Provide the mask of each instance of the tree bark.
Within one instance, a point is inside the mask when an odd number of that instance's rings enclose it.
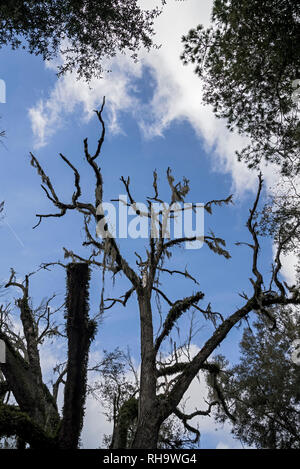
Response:
[[[55,431],[59,422],[59,416],[56,404],[47,387],[44,383],[37,384],[36,376],[32,371],[30,366],[14,348],[10,343],[6,335],[0,332],[1,339],[5,341],[6,347],[6,363],[0,365],[1,370],[6,380],[9,390],[11,390],[22,412],[24,412],[37,424],[46,432],[52,435]]]
[[[157,446],[158,434],[161,423],[160,418],[159,405],[156,393],[156,354],[153,342],[153,330],[152,315],[150,295],[145,288],[142,292],[138,293],[138,298],[140,314],[141,334],[141,374],[139,400],[137,428],[132,447],[136,449],[155,449]]]
[[[94,322],[90,321],[88,315],[89,284],[90,274],[88,264],[84,263],[69,264],[67,271],[67,299],[66,303],[67,311],[67,320],[68,352],[67,375],[64,393],[63,419],[59,436],[60,447],[67,449],[75,449],[78,447],[80,435],[82,429],[84,413],[84,409],[86,394],[88,356],[90,344],[96,329]]]

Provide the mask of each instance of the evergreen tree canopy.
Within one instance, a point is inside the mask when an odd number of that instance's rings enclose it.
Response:
[[[103,71],[103,59],[114,56],[117,51],[129,51],[134,58],[139,47],[144,46],[148,49],[152,46],[153,20],[159,13],[159,9],[143,11],[138,5],[138,0],[51,0],[37,1],[8,0],[0,2],[0,46],[9,45],[14,49],[21,47],[36,55],[41,55],[45,61],[55,58],[60,52],[64,59],[64,63],[58,67],[58,73],[62,74],[73,69],[77,71],[79,76],[90,80],[93,75],[100,76]]]
[[[254,333],[249,327],[245,331],[240,345],[242,357],[238,365],[225,369],[220,375],[220,382],[222,391],[229,405],[230,412],[235,419],[233,426],[233,434],[243,442],[256,448],[275,449],[300,449],[300,366],[292,361],[293,342],[300,334],[300,321],[290,308],[281,308],[276,315],[277,323],[277,330],[271,330],[269,321],[262,317],[256,322]],[[223,422],[229,418],[219,406],[217,416],[218,420]]]
[[[201,24],[183,37],[184,49],[182,59],[184,63],[192,63],[196,65],[195,72],[202,78],[204,85],[203,101],[212,105],[217,116],[226,119],[230,130],[236,129],[250,138],[250,144],[238,154],[239,158],[245,160],[250,168],[257,167],[262,160],[279,163],[283,174],[299,173],[300,169],[299,149],[300,129],[298,117],[300,72],[300,50],[299,46],[300,30],[299,24],[300,12],[300,3],[295,0],[267,0],[263,2],[259,0],[215,0],[212,15],[212,26],[205,30]]]

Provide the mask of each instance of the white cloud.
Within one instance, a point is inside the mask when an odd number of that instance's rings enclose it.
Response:
[[[47,99],[39,102],[29,110],[36,147],[44,146],[53,134],[62,126],[63,120],[70,113],[74,112],[79,104],[83,108],[83,119],[90,120],[93,110],[101,104],[103,95],[106,95],[110,130],[114,132],[121,132],[119,112],[126,111],[134,115],[145,137],[161,136],[174,121],[188,121],[198,136],[203,138],[204,143],[210,152],[213,146],[212,162],[216,170],[224,172],[231,172],[235,189],[241,193],[254,188],[256,179],[254,174],[250,174],[245,165],[237,163],[234,151],[241,146],[242,138],[228,132],[223,122],[216,119],[210,108],[201,104],[201,84],[199,78],[194,74],[191,66],[184,67],[179,57],[182,50],[181,37],[200,22],[207,26],[209,23],[212,0],[201,2],[197,0],[191,0],[184,2],[169,1],[162,14],[156,21],[156,43],[161,45],[160,49],[154,49],[149,53],[141,50],[139,63],[135,63],[124,55],[119,55],[108,63],[113,72],[101,79],[91,81],[90,86],[79,80],[72,74],[68,74],[57,81],[54,88]],[[149,70],[153,80],[153,96],[147,104],[142,103],[136,79],[141,78],[145,67]],[[148,9],[160,4],[159,0],[141,0],[141,5]],[[46,68],[53,68],[53,64],[49,63]]]
[[[36,146],[41,146],[45,145],[45,134],[49,125],[49,122],[45,115],[44,110],[44,106],[43,101],[39,101],[37,105],[33,108],[29,108],[29,116],[31,120],[33,133],[36,137],[36,138],[39,143],[40,144]]]
[[[84,449],[96,449],[103,446],[103,438],[105,434],[112,434],[112,424],[107,421],[103,413],[103,409],[101,405],[97,400],[90,396],[88,396],[86,403],[85,413],[84,426],[82,433],[81,438],[82,445]]]
[[[216,449],[231,449],[229,448],[231,447],[226,444],[222,442],[219,442],[216,447]]]
[[[113,65],[114,73],[107,75],[101,80],[92,80],[89,86],[85,81],[77,80],[75,74],[68,74],[58,80],[48,99],[44,101],[40,100],[35,107],[29,109],[29,115],[32,124],[32,128],[35,138],[35,147],[37,148],[46,145],[49,139],[63,124],[63,118],[67,118],[67,115],[73,113],[80,104],[83,109],[83,119],[87,121],[92,117],[94,109],[98,109],[105,94],[108,98],[108,107],[110,122],[110,131],[119,133],[120,129],[117,114],[118,110],[125,109],[129,111],[134,109],[137,100],[132,96],[132,91],[134,87],[132,80],[140,75],[141,71],[141,65],[135,65],[133,74],[126,65],[129,60],[124,55],[113,61]]]
[[[287,283],[291,286],[295,284],[296,282],[296,268],[298,260],[297,256],[293,253],[289,253],[288,255],[283,256],[282,260],[282,267],[281,272]]]

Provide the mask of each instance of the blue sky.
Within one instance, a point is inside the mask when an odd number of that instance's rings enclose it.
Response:
[[[201,85],[191,68],[183,67],[179,60],[181,35],[200,22],[208,24],[211,1],[189,0],[185,2],[169,1],[161,18],[156,22],[157,39],[163,43],[161,49],[148,54],[141,50],[139,63],[134,64],[125,56],[118,56],[110,63],[112,74],[91,83],[91,89],[70,74],[57,80],[54,64],[44,64],[41,58],[31,56],[22,51],[1,50],[0,78],[5,80],[7,91],[5,104],[0,104],[1,125],[6,131],[6,138],[1,146],[0,201],[5,200],[5,218],[0,227],[1,265],[0,277],[3,283],[9,276],[9,269],[13,266],[19,278],[36,269],[41,263],[63,260],[62,246],[84,255],[82,221],[79,215],[69,214],[61,219],[47,219],[36,229],[31,229],[37,222],[35,214],[54,211],[40,186],[40,178],[30,164],[29,151],[33,152],[52,180],[57,191],[67,203],[73,193],[73,175],[57,155],[62,152],[82,173],[83,200],[93,200],[93,175],[84,161],[83,139],[88,136],[91,147],[95,147],[99,133],[98,123],[92,111],[100,106],[104,94],[107,102],[104,113],[107,129],[107,134],[100,163],[104,179],[104,201],[125,193],[119,178],[130,176],[135,200],[142,202],[152,193],[152,171],[156,169],[163,196],[167,197],[166,169],[170,166],[176,179],[189,178],[191,191],[186,201],[204,202],[234,194],[234,205],[215,209],[212,217],[205,213],[205,234],[211,229],[225,239],[232,258],[228,260],[214,254],[205,247],[197,251],[175,250],[169,266],[173,268],[188,266],[189,272],[197,278],[200,284],[199,289],[205,293],[204,305],[211,301],[213,309],[226,316],[241,304],[240,291],[250,291],[250,251],[245,247],[236,247],[234,242],[250,240],[245,226],[248,210],[252,204],[257,184],[256,176],[236,161],[234,152],[243,143],[239,136],[227,133],[224,123],[215,119],[211,110],[201,105]],[[132,297],[126,309],[117,306],[107,311],[92,350],[92,359],[97,359],[103,349],[111,350],[117,346],[125,349],[129,344],[135,363],[139,364],[139,331],[136,298]],[[58,267],[49,272],[41,272],[32,278],[31,291],[35,305],[56,291],[58,304],[63,301],[65,290],[64,272]],[[85,447],[94,447],[100,443],[100,433],[109,428],[101,416],[98,403],[89,400],[83,438]],[[201,420],[201,448],[238,447],[238,443],[232,440],[227,427],[215,432],[216,425],[210,420]],[[194,284],[181,278],[164,278],[164,290],[172,300],[191,295],[196,289]],[[237,360],[241,329],[235,329],[228,336],[220,349],[230,360]],[[45,376],[50,376],[51,368],[65,351],[49,345],[43,353]],[[123,253],[133,265],[135,261],[134,250],[143,253],[145,241],[121,240],[120,245]],[[98,311],[102,272],[94,271],[91,284],[91,313]],[[124,278],[118,279],[113,290],[109,273],[106,277],[106,296],[124,294],[129,284]],[[267,274],[272,256],[272,245],[264,240],[261,261],[262,269]],[[213,328],[205,321],[194,345],[200,347]],[[274,182],[273,174],[270,170],[267,175],[267,184]],[[191,405],[195,403],[196,389],[190,396]],[[179,324],[184,332],[188,322],[184,320]],[[17,292],[7,292],[7,300]],[[289,264],[285,269],[288,278]]]

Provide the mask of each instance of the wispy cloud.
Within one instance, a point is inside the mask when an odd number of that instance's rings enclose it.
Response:
[[[89,121],[93,114],[93,109],[98,109],[105,94],[108,98],[106,108],[109,114],[109,123],[110,131],[114,133],[121,132],[120,122],[118,116],[118,111],[123,110],[131,112],[138,106],[138,101],[131,92],[134,90],[134,80],[141,76],[142,70],[141,64],[133,66],[125,56],[122,56],[114,59],[111,65],[113,72],[106,75],[101,79],[93,79],[90,84],[77,79],[75,75],[69,73],[57,81],[47,100],[41,100],[33,107],[29,109],[29,115],[35,140],[35,149],[46,145],[51,137],[63,126],[64,119],[77,110],[78,106],[81,106],[80,114],[84,121]]]
[[[145,138],[163,136],[165,130],[175,121],[188,121],[212,155],[212,162],[216,170],[232,174],[234,188],[241,193],[254,188],[256,180],[255,174],[249,172],[245,166],[236,161],[235,150],[243,145],[241,137],[228,132],[223,122],[216,119],[210,108],[201,104],[201,83],[190,66],[184,67],[180,59],[182,35],[199,23],[209,24],[212,1],[200,2],[196,0],[190,0],[186,2],[168,2],[163,13],[156,21],[156,42],[162,46],[149,52],[141,51],[139,63],[135,63],[124,55],[118,55],[108,64],[112,72],[100,79],[91,81],[90,85],[76,78],[75,74],[68,74],[57,81],[48,98],[40,101],[29,110],[36,147],[44,146],[58,129],[63,125],[63,119],[80,105],[83,110],[83,119],[87,121],[91,118],[93,109],[99,106],[103,96],[107,95],[107,107],[110,130],[116,133],[123,131],[119,115],[120,111],[125,111],[134,115]],[[143,76],[145,69],[150,73],[153,83],[153,94],[149,101],[144,103],[138,80]],[[158,0],[144,0],[140,3],[147,9],[159,4]],[[51,63],[46,66],[51,69]]]

